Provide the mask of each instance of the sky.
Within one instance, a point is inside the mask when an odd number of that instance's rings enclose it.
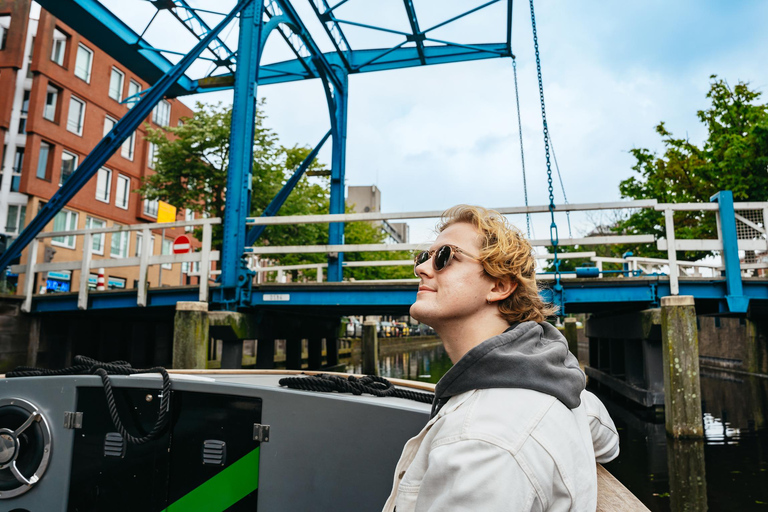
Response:
[[[695,113],[708,107],[709,76],[715,74],[733,84],[743,80],[760,92],[768,88],[768,3],[757,1],[580,1],[552,0],[535,4],[548,125],[569,203],[588,203],[620,200],[619,182],[633,175],[631,148],[664,149],[654,127],[662,120],[673,134],[700,144],[706,134]],[[383,212],[442,210],[460,202],[498,208],[525,205],[512,64],[508,58],[355,75],[350,77],[346,185],[376,185],[381,191]],[[514,2],[513,47],[517,62],[529,205],[549,203],[529,2]],[[266,99],[267,124],[278,134],[283,145],[314,145],[329,128],[328,114],[321,82],[315,80],[258,87],[257,95]],[[500,4],[466,18],[440,35],[464,43],[503,42],[504,6]],[[338,12],[349,19],[405,30],[402,3],[391,0],[349,0]],[[413,0],[423,28],[483,2],[450,0]],[[347,28],[353,47],[379,47],[398,40],[392,36]],[[133,27],[145,16],[135,2],[109,2],[104,2]],[[599,214],[571,216],[573,237],[585,235],[594,223],[607,220]],[[288,58],[284,45],[274,35],[265,47],[264,63]],[[411,221],[411,242],[429,240],[434,221]],[[219,93],[183,98],[184,102],[231,102],[231,94]],[[548,237],[548,215],[536,215],[533,219],[535,238]],[[321,30],[313,31],[322,50],[329,50],[331,45]],[[309,13],[309,0],[294,0],[299,13]],[[565,215],[557,216],[561,237],[568,232]],[[555,203],[563,203],[563,194],[555,174]],[[330,164],[330,143],[320,154],[320,160]],[[525,219],[517,216],[511,220],[525,230]],[[168,33],[157,29],[153,35],[160,42]],[[234,47],[237,29],[226,32]],[[205,7],[210,4],[201,0],[190,4]]]

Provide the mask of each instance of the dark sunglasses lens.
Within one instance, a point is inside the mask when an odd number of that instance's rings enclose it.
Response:
[[[447,266],[450,261],[452,254],[452,247],[446,245],[439,248],[436,252],[434,258],[434,265],[436,270],[441,271]]]
[[[421,251],[415,258],[415,265],[417,266],[422,264],[428,260],[430,256],[429,255],[428,251]]]

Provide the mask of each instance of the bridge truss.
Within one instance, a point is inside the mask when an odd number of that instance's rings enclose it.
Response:
[[[251,177],[256,91],[260,85],[319,79],[325,93],[330,121],[330,130],[265,212],[274,216],[329,135],[332,141],[330,204],[329,214],[343,214],[349,76],[355,74],[482,59],[512,57],[512,0],[476,2],[454,13],[445,5],[442,19],[425,23],[420,18],[414,0],[403,0],[399,15],[408,21],[395,29],[370,20],[359,0],[308,0],[309,8],[298,0],[238,0],[227,13],[210,10],[221,7],[222,2],[206,4],[184,0],[136,1],[137,8],[151,5],[156,11],[144,28],[129,25],[98,0],[38,0],[41,5],[153,86],[128,100],[136,104],[93,149],[72,176],[48,202],[0,258],[0,268],[6,268],[98,170],[146,118],[161,98],[232,89],[234,94],[224,230],[225,243],[221,257],[221,286],[216,288],[212,300],[232,309],[246,304],[251,276],[243,258],[246,246],[251,246],[264,227],[257,226],[246,232],[246,219],[250,212]],[[462,41],[460,22],[491,8],[501,13],[498,32],[489,36],[496,42]],[[171,22],[193,36],[193,46],[181,49],[153,45],[145,35],[152,32],[153,24]],[[270,36],[284,40],[293,57],[276,62],[262,63],[263,50]],[[351,43],[361,31],[387,36],[388,46],[371,48]],[[343,253],[328,258],[328,281],[342,281]],[[344,222],[331,222],[329,236],[330,245],[343,244]],[[236,28],[238,45],[230,48],[223,34]],[[192,74],[202,64],[208,69],[201,75]]]

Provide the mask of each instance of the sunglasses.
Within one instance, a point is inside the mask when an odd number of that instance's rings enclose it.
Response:
[[[426,250],[419,253],[414,257],[414,274],[419,277],[416,267],[426,262],[431,258],[434,270],[438,272],[447,267],[453,259],[454,253],[459,253],[466,256],[471,259],[479,261],[479,259],[471,255],[457,246],[447,244],[433,250]]]

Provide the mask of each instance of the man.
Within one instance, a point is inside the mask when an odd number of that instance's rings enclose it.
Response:
[[[595,461],[606,462],[618,456],[618,436],[612,421],[598,399],[585,390],[585,377],[560,332],[544,320],[557,311],[541,301],[535,279],[535,264],[530,243],[497,212],[461,204],[445,212],[433,246],[416,257],[414,271],[421,281],[410,315],[435,329],[454,365],[437,384],[431,419],[422,431],[407,443],[397,466],[392,493],[384,506],[384,512],[433,511],[595,511],[597,491]]]

